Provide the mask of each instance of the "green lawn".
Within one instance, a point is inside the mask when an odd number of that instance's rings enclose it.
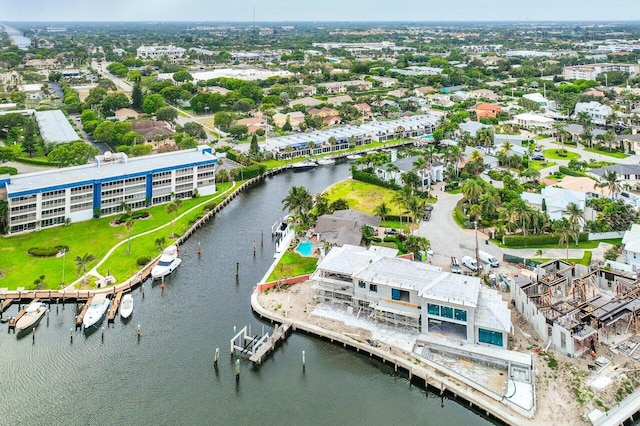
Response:
[[[584,150],[585,151],[599,154],[615,158],[621,159],[629,157],[630,155],[624,153],[613,151],[613,152],[600,149],[596,148],[589,148],[585,147]]]
[[[593,249],[597,248],[600,243],[606,243],[616,245],[622,245],[622,239],[618,238],[616,239],[609,239],[586,241],[580,241],[577,246],[572,239],[569,245],[569,249]],[[566,244],[554,244],[538,245],[516,246],[507,246],[503,245],[500,241],[496,240],[491,241],[500,247],[511,249],[562,249],[566,248]]]
[[[377,206],[384,202],[388,207],[390,211],[390,215],[397,215],[401,214],[401,209],[392,201],[396,191],[375,185],[351,179],[349,179],[337,183],[328,188],[325,192],[330,202],[334,201],[339,198],[347,200],[350,208],[356,210],[373,215]]]
[[[305,257],[298,254],[298,253],[287,251],[283,256],[266,281],[269,282],[281,279],[308,274],[309,274],[315,271],[318,258],[312,257]]]
[[[585,252],[582,258],[571,258],[567,259],[563,258],[559,260],[564,260],[570,263],[580,264],[584,266],[589,266],[591,263],[592,255],[592,251],[585,251]],[[530,260],[534,260],[540,263],[545,263],[554,259],[546,258],[533,258]],[[572,248],[570,244],[570,249]]]
[[[557,149],[547,149],[542,152],[544,156],[548,159],[557,160],[564,160],[568,161],[572,160],[576,160],[580,158],[580,155],[577,153],[569,150],[565,150],[567,155],[561,156],[557,154]]]
[[[529,160],[529,167],[535,170],[542,170],[553,166],[557,164],[556,163],[547,161],[543,161]]]
[[[78,277],[74,260],[76,256],[82,256],[86,253],[94,255],[96,260],[87,267],[91,269],[114,246],[119,242],[127,239],[127,232],[124,226],[111,226],[110,224],[118,215],[114,215],[64,226],[56,227],[0,239],[0,269],[5,275],[0,281],[0,287],[14,289],[21,287],[28,289],[35,288],[34,281],[41,276],[45,276],[43,288],[57,289],[61,285],[64,265],[64,281],[67,286]],[[155,239],[163,236],[167,239],[166,246],[172,241],[168,238],[172,228],[169,226],[150,234],[131,241],[132,254],[126,255],[126,243],[117,250],[112,255],[98,271],[104,275],[109,271],[121,282],[130,277],[131,273],[138,270],[136,262],[137,258],[143,256],[155,257],[158,253],[154,245]],[[147,209],[151,216],[147,219],[136,221],[132,230],[132,236],[148,231],[170,222],[171,218],[166,212],[166,204]],[[48,257],[38,258],[30,256],[27,252],[31,247],[54,247],[60,245],[66,246],[70,248],[65,258]],[[219,183],[216,195],[184,200],[178,214],[182,213],[199,204],[204,204],[217,198],[221,198],[219,194],[230,187],[231,183]],[[196,215],[201,214],[203,208],[198,208],[175,222],[175,234],[182,234]]]

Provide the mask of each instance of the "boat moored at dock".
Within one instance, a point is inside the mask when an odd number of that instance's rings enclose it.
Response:
[[[161,279],[166,276],[170,274],[181,264],[182,260],[178,256],[178,246],[173,245],[166,248],[163,253],[158,262],[151,271],[151,275],[154,280]]]
[[[312,160],[304,160],[304,161],[297,163],[292,164],[292,169],[294,172],[298,172],[307,171],[315,168],[318,167],[318,163],[316,161]]]
[[[109,307],[111,302],[109,298],[104,294],[96,294],[92,299],[90,304],[83,318],[83,325],[85,329],[95,325],[101,321]]]
[[[129,293],[125,295],[122,298],[119,310],[120,315],[123,319],[127,319],[128,318],[132,315],[133,309],[133,299],[132,295]]]
[[[40,321],[45,314],[47,310],[47,304],[37,301],[32,301],[27,307],[23,315],[19,318],[15,324],[15,329],[16,333],[24,333],[32,329],[37,326]]]

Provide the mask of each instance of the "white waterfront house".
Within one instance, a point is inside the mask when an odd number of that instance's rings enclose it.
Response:
[[[594,124],[599,125],[605,125],[607,118],[611,115],[612,111],[611,107],[607,106],[595,101],[589,102],[580,102],[576,103],[574,113],[575,118],[582,112],[586,112],[591,118]]]
[[[419,176],[421,181],[421,185],[429,185],[429,181],[432,184],[443,181],[444,177],[444,164],[440,162],[436,162],[427,170],[422,171],[416,170],[413,164],[420,156],[411,156],[397,160],[395,160],[395,150],[392,154],[392,160],[390,164],[396,167],[386,167],[388,165],[376,166],[374,171],[377,176],[386,181],[401,184],[402,182],[401,178],[403,173],[414,171]]]
[[[636,224],[632,224],[630,229],[627,231],[625,233],[622,241],[625,255],[625,260],[628,265],[631,265],[634,271],[640,270],[640,225]]]
[[[419,333],[433,333],[469,343],[506,348],[511,327],[510,312],[506,303],[498,292],[481,285],[479,278],[442,272],[441,268],[397,257],[397,250],[373,246],[367,249],[359,246],[345,245],[341,247],[334,247],[318,264],[316,271],[311,277],[317,301],[338,304],[346,307],[347,311],[359,317],[365,317]]]
[[[570,203],[576,204],[584,214],[584,210],[586,206],[587,196],[585,192],[576,191],[547,186],[542,189],[540,193],[523,192],[520,197],[533,207],[540,211],[543,211],[543,203],[551,220],[557,220],[569,216],[564,213]],[[584,220],[581,218],[581,225],[584,225]]]
[[[95,216],[108,215],[121,212],[124,204],[131,209],[139,209],[171,201],[171,194],[179,198],[189,198],[197,190],[200,195],[209,195],[215,193],[215,170],[217,159],[209,146],[200,146],[193,149],[139,157],[129,158],[123,153],[107,153],[96,157],[93,164],[9,176],[5,175],[0,176],[0,198],[5,190],[8,203],[8,229],[11,234],[64,224],[68,219],[74,222],[88,220]]]

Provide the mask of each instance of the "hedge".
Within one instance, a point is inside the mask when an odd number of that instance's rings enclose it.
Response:
[[[33,247],[28,250],[28,254],[35,257],[52,257],[57,255],[61,250],[67,251],[69,250],[67,246],[57,246],[55,247]]]
[[[569,176],[580,177],[585,177],[586,175],[585,173],[571,169],[565,166],[559,166],[559,171],[564,174]]]
[[[237,158],[238,154],[237,152],[232,150],[228,150],[227,152],[226,150],[226,157],[231,160],[235,162],[237,162]]]
[[[559,244],[559,238],[557,235],[547,234],[545,235],[536,235],[530,236],[514,235],[504,236],[504,245],[508,247],[539,246],[542,245],[554,245]],[[580,233],[579,238],[579,242],[588,241],[588,233]],[[572,236],[570,241],[573,241]]]
[[[16,156],[15,161],[20,163],[27,164],[42,166],[57,167],[59,167],[59,165],[60,164],[51,162],[46,159],[35,158],[17,157]]]
[[[263,175],[266,171],[268,167],[264,164],[260,163],[256,163],[249,166],[242,167],[232,170],[235,172],[235,176],[239,177],[244,180],[252,178]]]
[[[399,190],[400,186],[394,183],[385,181],[386,180],[381,179],[375,175],[358,170],[354,167],[352,170],[352,177],[353,179],[394,190]]]

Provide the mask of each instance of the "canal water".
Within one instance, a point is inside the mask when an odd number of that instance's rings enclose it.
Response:
[[[33,340],[31,335],[18,339],[6,332],[6,323],[0,330],[0,425],[93,425],[154,424],[159,425],[244,424],[285,425],[310,424],[390,425],[422,424],[451,426],[489,424],[487,420],[455,401],[444,399],[414,386],[390,368],[367,357],[306,335],[293,334],[261,368],[254,370],[248,361],[242,361],[240,381],[237,385],[228,347],[234,326],[252,325],[253,334],[259,333],[264,325],[253,316],[250,307],[251,287],[260,280],[272,262],[274,249],[270,234],[271,225],[283,215],[281,202],[292,185],[304,185],[313,195],[349,175],[348,165],[343,164],[302,173],[286,173],[270,178],[238,197],[182,247],[183,264],[167,282],[163,293],[158,285],[145,284],[144,299],[139,289],[134,292],[134,315],[128,323],[116,318],[115,326],[104,330],[97,329],[90,333],[70,331],[75,313],[75,305],[52,307],[48,321],[43,319]],[[214,352],[218,346],[221,352],[218,373],[213,368]],[[306,352],[306,372],[302,372],[301,353]],[[235,278],[236,262],[240,263],[239,284]],[[142,333],[140,341],[135,334],[139,323]],[[8,315],[17,313],[17,307],[12,307]],[[257,247],[257,256],[253,257],[254,242]],[[262,246],[261,231],[265,238]]]

